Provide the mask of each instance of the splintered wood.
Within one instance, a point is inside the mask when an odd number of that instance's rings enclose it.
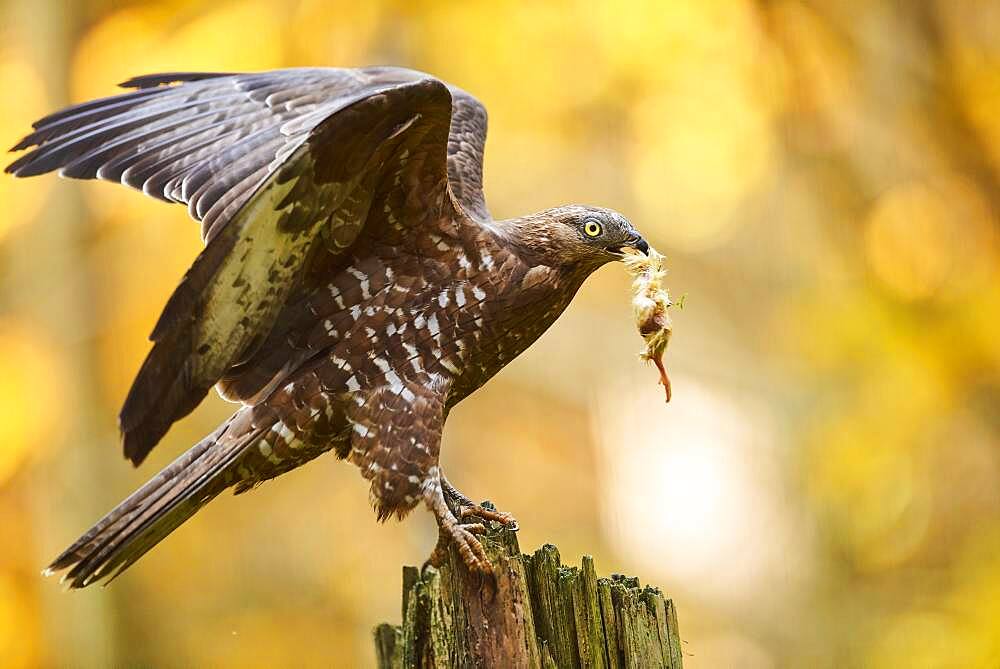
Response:
[[[558,548],[548,544],[531,554],[522,554],[515,532],[490,522],[482,541],[493,568],[493,580],[469,573],[453,545],[441,569],[405,567],[403,571],[402,625],[381,624],[374,630],[378,669],[464,669],[468,667],[501,667],[505,669],[683,669],[682,646],[674,603],[655,587],[641,586],[638,578],[619,575],[598,578],[593,559],[584,555],[581,568],[562,564]]]
[[[671,385],[662,360],[672,332],[672,325],[668,310],[672,305],[668,292],[661,284],[667,273],[665,265],[665,257],[650,248],[647,256],[637,251],[626,253],[624,260],[627,269],[633,276],[633,310],[637,327],[646,344],[646,349],[639,355],[643,360],[652,361],[660,372],[660,383],[664,386],[667,403],[671,398]]]

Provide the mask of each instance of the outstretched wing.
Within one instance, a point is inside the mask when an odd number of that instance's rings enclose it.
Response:
[[[453,98],[453,106],[448,145],[448,165],[449,179],[453,193],[468,214],[478,221],[488,221],[492,218],[486,205],[483,190],[483,159],[487,128],[487,114],[485,108],[478,100],[462,90],[452,86],[450,90]]]
[[[34,122],[34,130],[10,150],[32,149],[7,166],[5,171],[23,178],[57,170],[65,177],[117,181],[162,200],[187,204],[190,216],[202,222],[202,235],[206,240],[220,228],[280,163],[318,124],[352,98],[373,94],[386,87],[429,78],[423,73],[393,66],[360,69],[302,68],[243,74],[177,72],[134,77],[120,85],[139,90],[72,106]],[[486,111],[477,100],[457,87],[448,86],[455,100],[447,162],[454,195],[472,217],[488,217],[482,193],[482,160],[486,131]]]
[[[18,147],[38,146],[7,169],[24,177],[58,168],[67,176],[116,178],[167,199],[188,203],[191,213],[202,220],[207,244],[167,304],[150,338],[155,342],[128,395],[120,417],[126,455],[138,465],[174,422],[191,411],[228,369],[250,355],[271,329],[277,314],[318,249],[340,253],[352,245],[365,228],[384,229],[387,224],[417,226],[434,217],[455,216],[447,196],[447,144],[452,98],[444,83],[405,69],[360,70],[308,70],[196,79],[196,75],[166,75],[132,81],[137,85],[156,85],[183,77],[191,81],[178,87],[140,89],[136,93],[78,106],[43,119]],[[375,191],[386,178],[404,193],[394,201],[406,211],[368,211]],[[326,75],[340,81],[334,101],[311,87]],[[413,201],[422,203],[422,218],[412,215]]]

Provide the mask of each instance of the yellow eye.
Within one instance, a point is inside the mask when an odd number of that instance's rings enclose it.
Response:
[[[595,221],[587,221],[584,226],[584,231],[587,236],[592,237],[598,237],[602,232],[602,226]]]

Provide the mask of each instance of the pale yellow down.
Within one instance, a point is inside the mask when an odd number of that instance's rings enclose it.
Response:
[[[667,310],[672,306],[668,290],[662,285],[667,273],[664,256],[650,248],[647,256],[637,252],[626,253],[624,260],[627,269],[634,277],[632,285],[633,295],[632,303],[636,326],[646,342],[646,349],[639,355],[644,361],[654,361],[661,373],[661,383],[665,386],[668,402],[670,398],[670,384],[661,362],[672,333],[672,323]]]

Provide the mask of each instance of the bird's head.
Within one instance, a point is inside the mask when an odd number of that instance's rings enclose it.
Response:
[[[522,233],[530,239],[530,244],[544,255],[549,264],[563,264],[595,268],[608,262],[623,259],[626,248],[633,248],[647,254],[650,246],[624,216],[610,209],[577,205],[569,205],[548,210],[537,214],[534,221],[523,226]]]

